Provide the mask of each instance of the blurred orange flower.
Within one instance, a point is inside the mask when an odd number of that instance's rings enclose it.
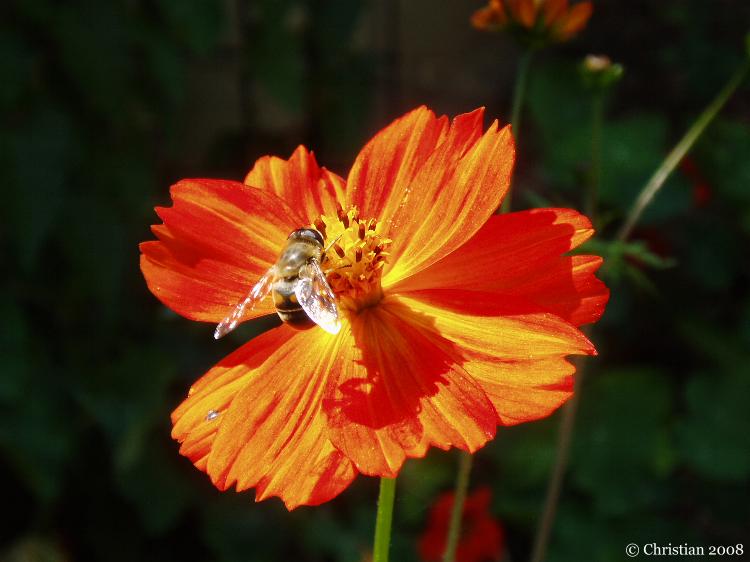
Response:
[[[244,183],[204,179],[182,180],[171,188],[172,207],[155,209],[164,223],[151,227],[159,240],[141,243],[141,268],[150,289],[164,304],[190,320],[221,322],[262,275],[274,266],[290,232],[303,226],[316,227],[329,250],[320,261],[338,306],[341,329],[334,335],[316,327],[302,332],[284,324],[248,342],[204,374],[173,414],[173,437],[181,443],[181,451],[220,488],[255,489],[257,500],[278,495],[288,507],[325,502],[343,491],[358,473],[395,478],[406,458],[424,456],[430,446],[476,451],[494,436],[497,427],[546,417],[572,395],[574,367],[565,359],[568,354],[595,354],[594,347],[576,327],[599,319],[609,292],[593,274],[602,262],[598,256],[563,256],[594,233],[589,220],[573,210],[549,209],[494,215],[508,187],[515,154],[510,130],[494,123],[483,133],[483,109],[459,116],[451,122],[423,107],[410,112],[379,132],[359,153],[346,180],[319,166],[311,153],[300,146],[288,160],[266,156],[257,161]],[[275,312],[268,298],[243,314],[242,321]]]
[[[461,528],[461,533],[456,552],[456,562],[492,562],[501,560],[505,544],[505,532],[499,521],[492,517],[490,512],[491,492],[489,488],[480,488],[468,497],[464,503]],[[423,562],[440,562],[443,558],[455,495],[452,491],[443,494],[436,500],[431,509],[427,528],[419,539],[418,548],[419,554]]]
[[[476,11],[471,18],[472,26],[485,31],[508,30],[516,34],[525,41],[538,46],[550,42],[563,42],[568,40],[584,28],[592,13],[593,7],[590,1],[579,2],[570,7],[567,0],[490,0],[488,5]]]

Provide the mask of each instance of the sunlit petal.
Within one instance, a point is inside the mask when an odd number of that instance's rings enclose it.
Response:
[[[493,437],[497,423],[495,412],[481,389],[454,360],[461,352],[434,328],[428,327],[434,320],[420,316],[393,298],[380,306],[362,311],[352,322],[352,331],[347,334],[350,341],[342,346],[342,355],[332,371],[324,407],[328,418],[331,440],[365,474],[394,477],[406,457],[423,457],[430,445],[443,448],[456,447],[473,452]]]
[[[297,332],[283,325],[252,341],[219,363],[194,388],[194,392],[174,413],[174,438],[183,441],[183,452],[211,476],[213,482],[223,490],[236,484],[238,491],[257,486],[256,498],[260,500],[273,496],[279,496],[290,509],[302,505],[314,505],[327,501],[345,489],[356,475],[351,463],[330,442],[321,409],[321,402],[328,369],[336,359],[338,347],[337,340],[313,331]]]
[[[259,159],[245,178],[245,184],[272,192],[289,206],[305,217],[306,223],[311,223],[320,215],[334,213],[339,202],[344,200],[344,180],[335,174],[319,166],[313,154],[300,145],[288,160],[272,156],[265,156]],[[304,224],[297,224],[296,229]]]
[[[279,249],[291,230],[299,226],[300,216],[276,196],[246,186],[238,182],[199,179],[180,181],[171,188],[173,207],[156,208],[164,224],[152,227],[159,240],[141,243],[141,268],[150,289],[161,301],[176,312],[193,320],[219,322],[242,300],[253,285],[276,261]],[[247,313],[244,319],[260,316],[273,311],[269,303]]]

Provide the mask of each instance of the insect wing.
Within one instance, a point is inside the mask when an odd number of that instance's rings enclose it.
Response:
[[[252,288],[247,295],[222,322],[217,325],[214,334],[214,338],[218,339],[235,329],[241,319],[246,311],[251,311],[271,290],[276,277],[276,270],[274,266],[266,272],[261,278]]]
[[[299,303],[307,315],[317,324],[331,334],[337,334],[341,328],[335,296],[317,260],[313,260],[299,270],[299,278],[295,287],[295,294]]]

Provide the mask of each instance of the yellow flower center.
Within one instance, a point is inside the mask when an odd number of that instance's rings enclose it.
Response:
[[[383,295],[380,282],[384,265],[387,261],[388,251],[391,241],[381,235],[380,228],[375,219],[361,219],[357,207],[352,206],[345,211],[339,207],[336,215],[324,215],[314,222],[314,227],[323,235],[325,251],[321,257],[321,266],[336,297],[340,308],[344,310],[357,311],[376,304],[381,300]]]

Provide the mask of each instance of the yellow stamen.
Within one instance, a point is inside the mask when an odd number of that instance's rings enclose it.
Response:
[[[360,219],[358,208],[352,207],[347,210],[337,209],[336,215],[324,215],[314,222],[314,227],[324,236],[324,248],[332,247],[323,255],[321,266],[336,297],[340,308],[344,310],[357,311],[375,304],[381,300],[383,295],[380,283],[383,267],[387,261],[388,251],[391,241],[380,234],[380,229],[375,219]]]

